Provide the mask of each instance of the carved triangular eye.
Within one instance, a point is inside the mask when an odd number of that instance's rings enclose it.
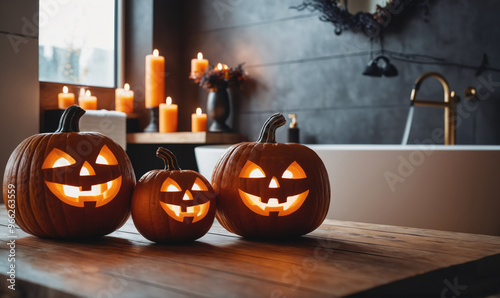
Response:
[[[206,185],[200,178],[196,178],[196,179],[193,185],[191,190],[198,191],[208,191],[208,189]]]
[[[71,165],[76,163],[75,159],[73,158],[68,154],[56,148],[54,148],[49,154],[44,161],[42,165],[42,169],[55,168],[63,167]]]
[[[170,178],[167,178],[163,183],[161,187],[161,192],[179,192],[181,191],[181,187],[179,186],[177,182]]]
[[[105,165],[117,165],[118,163],[114,155],[111,151],[107,146],[108,145],[104,145],[101,150],[97,158],[96,163],[96,164]]]
[[[256,164],[250,161],[247,161],[240,173],[239,177],[242,178],[262,178],[266,177],[263,170]]]
[[[304,171],[296,161],[294,161],[285,171],[282,176],[282,178],[287,179],[300,179],[305,178],[307,177]]]

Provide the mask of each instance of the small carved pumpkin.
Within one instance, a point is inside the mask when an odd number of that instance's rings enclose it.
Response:
[[[258,142],[239,143],[229,148],[215,166],[212,176],[212,184],[218,196],[218,204],[216,216],[221,225],[231,232],[250,238],[272,238],[303,235],[316,229],[323,221],[327,214],[330,201],[330,188],[328,176],[325,166],[316,153],[308,147],[294,143],[275,143],[275,132],[276,128],[285,124],[287,120],[280,114],[275,114],[269,118],[263,127]]]
[[[79,132],[79,119],[86,112],[78,106],[74,105],[65,110],[61,118],[58,130],[54,133],[37,134],[26,139],[12,153],[6,167],[3,184],[5,199],[9,185],[16,190],[15,203],[11,206],[7,205],[7,209],[15,206],[16,223],[26,232],[40,237],[59,238],[67,238],[101,236],[112,232],[121,226],[129,217],[131,194],[136,181],[132,166],[125,151],[111,139],[99,133],[89,132]]]
[[[203,176],[193,170],[180,170],[175,155],[167,149],[160,147],[157,151],[157,156],[165,162],[165,170],[152,170],[141,177],[133,193],[131,210],[134,223],[138,231],[146,238],[152,241],[166,243],[192,241],[201,237],[207,233],[213,223],[216,208],[215,201],[215,194],[211,185]]]

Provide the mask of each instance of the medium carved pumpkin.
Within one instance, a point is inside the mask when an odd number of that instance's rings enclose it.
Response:
[[[92,237],[108,234],[120,227],[127,219],[130,213],[130,200],[135,181],[135,177],[132,166],[125,151],[111,139],[99,133],[91,132],[79,132],[79,119],[86,112],[78,106],[74,105],[65,110],[61,118],[58,130],[54,133],[37,134],[24,140],[12,153],[6,167],[3,184],[3,195],[6,200],[9,187],[16,190],[15,204],[7,204],[7,209],[15,208],[15,219],[20,228],[26,232],[40,237],[59,238]]]
[[[143,175],[139,181],[133,193],[132,204],[132,217],[137,230],[146,238],[152,241],[163,243],[183,242],[192,241],[201,237],[207,233],[213,223],[216,208],[215,201],[215,194],[211,185],[203,176],[193,170],[180,170],[175,155],[167,149],[160,147],[157,151],[157,156],[163,160],[165,164],[164,170],[153,170]]]
[[[258,141],[241,143],[231,146],[216,164],[212,176],[212,184],[218,196],[218,203],[216,217],[220,224],[231,232],[250,238],[273,238],[303,235],[316,229],[323,221],[327,214],[330,201],[330,188],[328,176],[325,166],[316,153],[308,147],[294,143],[275,143],[275,132],[276,128],[285,124],[287,120],[280,114],[275,114],[269,118],[263,127]]]

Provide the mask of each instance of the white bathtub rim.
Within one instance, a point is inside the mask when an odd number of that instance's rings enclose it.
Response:
[[[412,144],[410,145],[384,144],[311,144],[302,144],[316,151],[326,151],[330,150],[335,151],[343,151],[347,150],[360,151],[410,151],[418,150],[457,151],[500,151],[500,145],[443,145],[431,144],[433,145],[426,144],[418,145]],[[216,150],[227,149],[233,145],[205,145],[196,147],[195,150]]]

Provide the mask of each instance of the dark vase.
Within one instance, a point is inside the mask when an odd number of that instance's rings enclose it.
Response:
[[[229,94],[227,89],[227,85],[223,84],[216,87],[217,88],[212,88],[209,92],[207,105],[208,117],[213,120],[213,122],[209,129],[210,132],[228,132],[232,129],[224,122],[228,119],[230,112],[230,103]]]
[[[148,109],[150,112],[150,122],[146,128],[145,127],[144,132],[158,132],[159,130],[159,107],[154,107],[156,108],[148,108]]]

